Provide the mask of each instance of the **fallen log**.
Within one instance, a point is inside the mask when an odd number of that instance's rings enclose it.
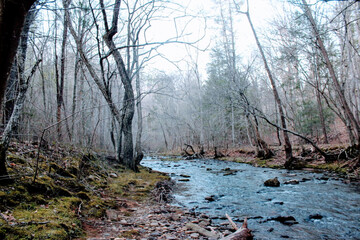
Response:
[[[253,238],[253,236],[250,229],[247,228],[247,218],[245,218],[244,222],[241,228],[239,228],[233,233],[227,236],[220,239],[221,240],[252,240]],[[227,216],[231,224],[234,228],[237,228],[236,224],[232,221],[230,217]]]
[[[231,240],[252,240],[253,236],[250,229],[247,228],[247,218],[245,218],[244,222],[241,228],[238,227],[232,220],[228,214],[226,214],[226,216],[232,226],[232,227],[237,231],[225,237],[221,237],[223,236],[222,234],[215,231],[209,231],[198,225],[193,223],[187,223],[186,226],[187,229],[190,229],[210,239]]]

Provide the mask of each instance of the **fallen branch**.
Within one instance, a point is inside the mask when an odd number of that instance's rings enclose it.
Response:
[[[237,231],[225,237],[221,237],[221,234],[214,231],[215,230],[209,231],[198,225],[193,223],[187,223],[186,226],[187,229],[190,229],[210,239],[231,240],[252,240],[253,236],[250,229],[247,228],[247,218],[245,218],[244,222],[241,228],[239,228],[232,220],[231,218],[227,213],[226,216],[232,226],[232,227]]]
[[[225,237],[220,239],[221,240],[252,240],[253,238],[253,236],[250,229],[247,228],[247,218],[245,218],[244,222],[241,228],[240,228],[235,232]],[[235,223],[234,223],[236,227],[237,227]],[[230,216],[228,219],[230,218],[231,220]],[[231,221],[232,223],[232,220]]]
[[[237,225],[233,222],[230,216],[226,213],[227,214],[225,214],[228,220],[234,229],[237,230],[239,229]]]
[[[209,231],[203,228],[196,224],[192,223],[187,223],[186,226],[187,229],[191,229],[196,232],[197,232],[202,235],[210,239],[219,239],[220,235],[219,234],[215,232]]]

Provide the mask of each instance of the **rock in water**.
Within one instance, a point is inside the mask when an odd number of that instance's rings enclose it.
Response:
[[[272,187],[279,187],[280,185],[280,183],[277,177],[274,177],[276,178],[266,180],[264,183],[265,186]]]
[[[210,195],[212,196],[205,197],[205,201],[206,200],[210,202],[212,202],[216,200],[214,195]]]
[[[292,185],[299,184],[299,181],[295,179],[290,180],[283,183],[285,184],[291,184]]]

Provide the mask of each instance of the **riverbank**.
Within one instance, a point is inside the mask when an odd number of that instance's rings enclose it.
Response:
[[[339,177],[344,178],[346,182],[360,182],[360,175],[359,150],[343,145],[332,145],[329,144],[325,145],[320,145],[321,149],[328,154],[336,156],[336,160],[327,163],[324,158],[313,149],[311,145],[293,146],[293,152],[297,165],[294,169],[301,169],[315,171],[326,171],[335,174]],[[264,167],[276,169],[285,169],[284,165],[286,161],[284,150],[278,146],[272,146],[271,149],[274,154],[271,158],[265,159],[256,157],[254,148],[250,146],[243,146],[245,147],[234,149],[221,149],[217,150],[218,160],[235,162],[249,164],[256,167]],[[172,158],[177,159],[178,156],[182,156],[186,157],[186,153],[179,151],[159,154],[163,156],[169,156]],[[214,151],[208,149],[203,156],[204,158],[213,159],[215,155]]]
[[[228,235],[234,231],[229,225],[217,226],[211,226],[211,220],[204,214],[198,215],[194,212],[167,204],[171,199],[172,183],[168,175],[145,167],[140,167],[140,172],[136,173],[126,169],[104,154],[99,154],[91,151],[78,149],[71,147],[48,145],[39,150],[37,143],[14,143],[10,146],[8,156],[8,170],[14,181],[13,183],[0,185],[0,239],[12,240],[19,239],[51,239],[55,240],[76,239],[198,239],[208,239],[185,226],[189,223],[194,223],[210,231],[210,227]],[[38,164],[38,173],[34,181],[35,170]]]
[[[360,166],[356,166],[355,163],[359,156],[356,157],[349,152],[349,147],[345,146],[323,145],[322,150],[328,154],[338,156],[336,161],[326,162],[323,157],[312,149],[311,146],[294,146],[294,156],[296,160],[297,167],[294,169],[299,169],[315,171],[326,171],[335,174],[339,177],[346,179],[347,182],[360,182]],[[268,159],[254,157],[254,150],[242,149],[234,151],[228,151],[224,157],[218,158],[221,160],[230,161],[249,164],[256,167],[265,167],[277,169],[283,169],[286,161],[284,151],[278,147],[273,148],[274,156]]]

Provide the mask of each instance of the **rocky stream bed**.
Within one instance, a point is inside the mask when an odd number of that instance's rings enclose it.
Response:
[[[214,226],[230,226],[224,214],[229,214],[235,222],[240,224],[246,216],[249,220],[249,228],[253,230],[254,238],[261,239],[360,239],[360,189],[358,185],[346,183],[336,175],[331,173],[295,170],[291,171],[278,169],[258,168],[243,164],[213,160],[178,160],[178,161],[154,158],[146,158],[142,164],[155,170],[168,173],[177,183],[173,204],[189,209],[195,215],[209,216],[209,222]],[[279,181],[280,187],[266,187],[263,182],[276,177]],[[176,239],[187,239],[181,237]]]

